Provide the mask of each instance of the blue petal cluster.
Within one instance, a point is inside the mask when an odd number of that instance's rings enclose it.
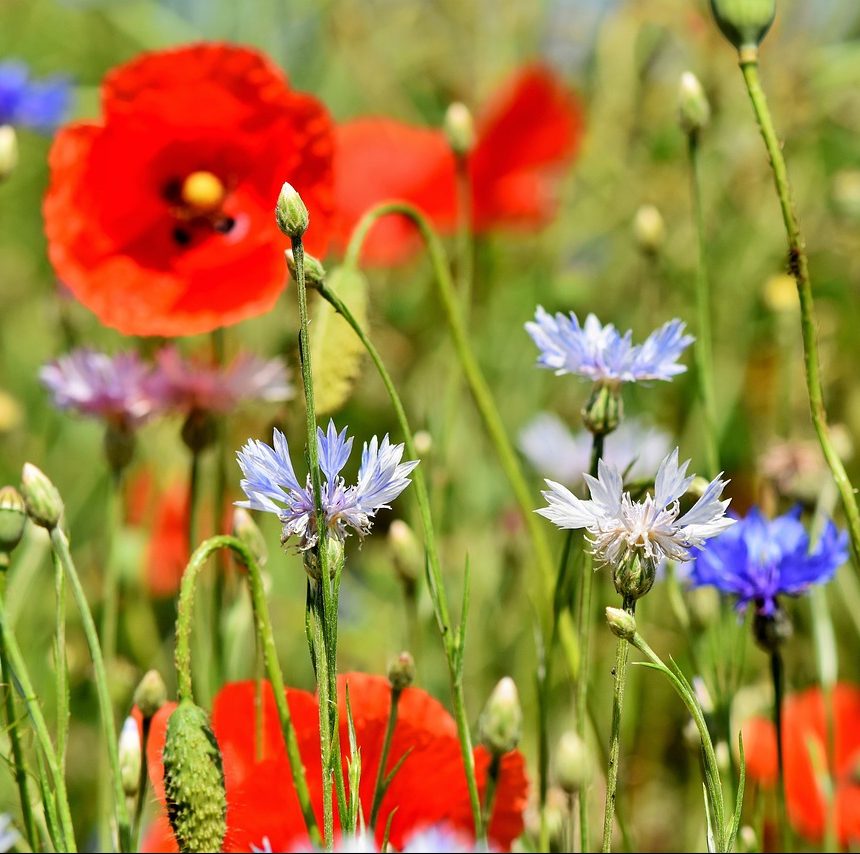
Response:
[[[810,549],[810,538],[800,520],[800,507],[772,520],[768,519],[755,507],[746,517],[711,541],[706,549],[695,551],[689,577],[694,586],[712,585],[726,594],[736,596],[741,609],[752,603],[760,614],[771,616],[777,609],[777,595],[802,595],[811,585],[827,582],[847,559],[847,533],[839,531],[832,522],[828,522],[815,547]]]
[[[44,133],[51,133],[63,119],[68,110],[71,98],[71,84],[64,76],[54,76],[36,80],[31,77],[26,66],[18,62],[2,62],[0,66],[0,125],[12,125],[25,127]]]
[[[622,334],[611,324],[602,325],[595,315],[589,314],[582,325],[574,313],[551,315],[539,306],[534,320],[525,324],[526,329],[540,350],[538,365],[553,370],[557,375],[572,374],[597,382],[629,382],[653,380],[670,380],[675,376],[686,371],[686,366],[678,363],[680,355],[695,340],[692,336],[684,334],[685,324],[677,319],[671,320],[655,331],[640,345],[632,344],[632,330]]]
[[[324,476],[322,499],[328,534],[343,541],[351,529],[361,536],[369,534],[376,511],[387,507],[409,484],[409,475],[419,461],[401,462],[404,446],[391,444],[387,434],[380,442],[376,436],[364,445],[357,483],[348,487],[340,473],[348,461],[354,438],[347,437],[345,428],[339,434],[331,420],[325,433],[318,427],[317,436],[320,467]],[[283,541],[296,536],[301,550],[312,548],[318,541],[312,485],[309,474],[303,487],[295,475],[286,438],[275,428],[272,447],[259,440],[249,440],[237,455],[244,477],[241,486],[249,500],[237,502],[238,506],[277,514],[283,525]]]

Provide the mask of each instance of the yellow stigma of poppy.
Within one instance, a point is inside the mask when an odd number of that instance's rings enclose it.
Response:
[[[183,181],[181,189],[181,200],[190,208],[199,213],[204,214],[212,213],[220,209],[226,194],[226,190],[223,183],[217,176],[210,172],[201,170],[190,173]]]

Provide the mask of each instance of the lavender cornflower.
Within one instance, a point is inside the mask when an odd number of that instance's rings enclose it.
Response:
[[[774,615],[779,608],[777,596],[797,596],[808,590],[812,585],[827,582],[848,558],[847,534],[838,530],[832,521],[828,521],[814,548],[800,519],[801,509],[797,507],[782,516],[769,520],[756,508],[710,544],[707,550],[694,549],[689,577],[693,586],[716,586],[721,592],[737,597],[737,607],[744,611],[752,603],[758,614],[769,617]]]
[[[125,429],[134,428],[156,413],[160,407],[159,401],[150,394],[151,369],[133,352],[120,353],[113,356],[87,348],[80,348],[43,366],[39,374],[41,382],[51,392],[55,404],[58,408],[100,419],[113,426]]]
[[[350,456],[354,438],[346,436],[346,427],[339,434],[331,420],[326,433],[319,427],[317,433],[320,467],[325,480],[322,490],[322,503],[329,535],[343,542],[351,527],[361,538],[370,532],[374,516],[378,510],[385,508],[408,486],[410,473],[419,461],[401,462],[404,446],[391,444],[386,434],[380,442],[376,436],[364,445],[357,483],[348,487],[340,474]],[[299,550],[305,551],[317,545],[317,536],[313,491],[309,474],[303,488],[295,475],[286,438],[275,428],[272,447],[259,440],[249,440],[237,455],[244,477],[241,486],[249,500],[237,502],[238,506],[277,514],[283,525],[282,542],[293,536],[299,537]]]
[[[719,499],[726,484],[719,476],[709,483],[701,496],[687,512],[681,515],[679,501],[689,488],[695,477],[686,475],[689,460],[679,465],[677,448],[662,461],[656,476],[654,494],[648,494],[643,501],[634,501],[628,491],[624,493],[621,472],[601,459],[598,466],[598,478],[584,474],[591,496],[590,500],[579,499],[559,483],[547,479],[548,490],[542,493],[549,505],[536,511],[563,529],[585,528],[595,556],[600,562],[612,566],[616,585],[622,595],[637,598],[647,592],[653,582],[657,564],[663,557],[684,562],[692,558],[691,550],[732,525],[734,521],[724,515],[730,500]],[[635,563],[637,576],[631,588],[624,577],[627,569]]]
[[[18,62],[2,62],[0,66],[0,126],[6,125],[26,127],[44,133],[52,132],[62,120],[69,107],[71,90],[69,80],[60,76],[52,76],[37,80],[32,79],[26,66]]]

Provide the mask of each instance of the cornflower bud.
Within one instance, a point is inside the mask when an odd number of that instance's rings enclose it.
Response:
[[[690,136],[695,136],[709,124],[711,112],[708,99],[696,75],[689,71],[684,71],[680,79],[678,103],[679,107],[679,122],[683,131]]]
[[[666,235],[666,229],[664,220],[659,210],[653,205],[641,205],[635,213],[633,223],[633,235],[638,247],[644,254],[652,256],[657,255],[665,243]]]
[[[444,130],[449,146],[454,153],[461,157],[468,155],[475,145],[475,131],[473,119],[471,113],[464,103],[457,102],[450,104],[446,112],[444,122]]]
[[[636,632],[636,621],[634,616],[626,610],[612,607],[607,607],[605,610],[606,617],[610,630],[618,637],[625,640],[632,641]]]
[[[233,510],[232,525],[232,534],[247,547],[261,569],[267,564],[268,554],[265,538],[251,515],[246,509],[238,507]]]
[[[10,176],[17,166],[18,160],[18,148],[16,130],[10,125],[0,125],[0,181],[4,180]]]
[[[424,569],[425,560],[423,548],[409,525],[402,520],[396,519],[390,525],[388,533],[388,539],[396,572],[405,585],[413,589]]]
[[[623,403],[620,392],[620,385],[616,383],[600,382],[594,385],[590,396],[582,411],[584,425],[593,435],[607,435],[616,429],[623,416]]]
[[[416,671],[414,658],[407,650],[399,654],[390,664],[388,670],[388,679],[394,692],[400,693],[414,682]]]
[[[776,0],[711,0],[711,8],[719,28],[728,41],[738,50],[747,49],[756,50],[772,25],[776,10]]]
[[[122,787],[127,797],[132,798],[136,796],[139,791],[142,760],[141,734],[137,723],[133,717],[129,716],[125,721],[121,731],[118,747],[118,755]]]
[[[144,674],[134,692],[133,701],[141,713],[144,719],[151,719],[167,701],[167,690],[163,678],[157,670],[151,669]]]
[[[516,686],[511,677],[503,677],[496,686],[488,699],[479,719],[479,727],[481,742],[496,758],[515,749],[521,737],[523,717]]]
[[[308,287],[318,287],[326,282],[326,271],[320,260],[313,256],[305,253],[303,257],[303,265],[305,277],[305,282]],[[292,278],[296,280],[296,271],[295,258],[292,249],[285,250],[285,259]]]
[[[656,566],[653,560],[637,552],[613,567],[613,582],[618,593],[625,598],[635,600],[640,598],[649,592],[654,582],[656,574]]]
[[[593,775],[593,758],[587,744],[574,732],[570,731],[563,734],[559,742],[556,757],[556,771],[559,785],[567,794],[573,794],[581,790],[589,784]]]
[[[22,496],[13,486],[5,486],[0,491],[0,552],[8,554],[17,546],[23,535],[27,517],[26,505]]]
[[[278,226],[284,234],[292,239],[300,238],[308,228],[309,220],[309,213],[297,190],[290,183],[283,183],[277,202],[275,215]]]
[[[38,525],[50,530],[58,526],[63,510],[63,502],[57,489],[42,471],[30,463],[25,463],[22,473],[21,488],[20,492],[24,500],[29,517]]]

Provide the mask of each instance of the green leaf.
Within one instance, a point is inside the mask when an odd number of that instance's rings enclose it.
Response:
[[[329,414],[343,406],[348,399],[361,368],[364,347],[357,335],[344,318],[325,300],[317,299],[311,310],[310,325],[310,351],[312,363],[316,410],[318,416]],[[341,267],[328,274],[326,285],[342,299],[362,327],[366,327],[367,321],[369,287],[366,279],[360,272]]]

